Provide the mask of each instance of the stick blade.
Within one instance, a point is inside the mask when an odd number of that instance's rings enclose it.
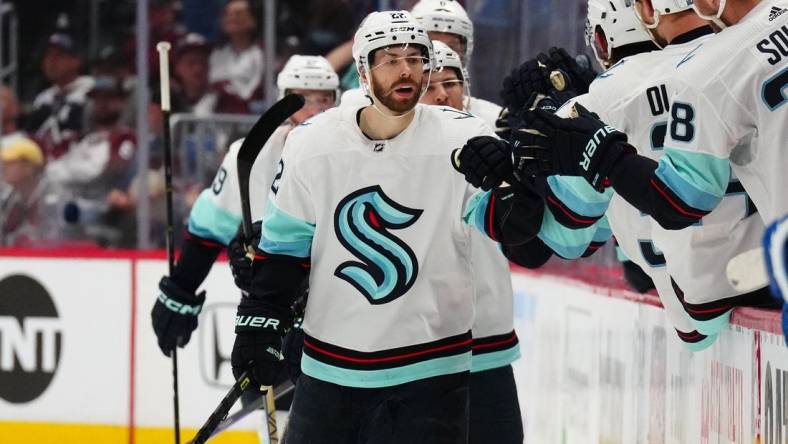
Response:
[[[729,283],[739,292],[750,292],[765,287],[769,285],[769,279],[766,267],[763,248],[756,248],[740,254],[730,259],[726,269],[726,273]]]
[[[237,155],[237,169],[242,211],[242,222],[244,233],[247,239],[251,237],[252,230],[251,211],[249,192],[249,181],[252,167],[259,153],[276,130],[281,125],[291,116],[305,105],[305,98],[298,94],[289,94],[277,102],[262,115],[254,125],[244,139]]]

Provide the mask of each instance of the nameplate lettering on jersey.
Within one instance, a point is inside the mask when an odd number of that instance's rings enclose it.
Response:
[[[788,57],[788,25],[783,25],[782,27],[770,33],[769,36],[758,42],[756,45],[758,51],[768,56],[767,62],[773,66],[779,63],[786,57]]]

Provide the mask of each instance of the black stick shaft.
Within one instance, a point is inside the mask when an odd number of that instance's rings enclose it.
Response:
[[[172,275],[175,262],[174,239],[174,221],[172,175],[172,156],[170,126],[170,99],[169,76],[169,67],[168,54],[171,45],[167,42],[159,42],[156,49],[159,53],[161,92],[161,104],[163,123],[164,164],[165,184],[166,214],[166,225],[165,240],[168,264],[168,274]],[[175,444],[180,444],[179,396],[177,354],[177,345],[172,351],[174,424]]]

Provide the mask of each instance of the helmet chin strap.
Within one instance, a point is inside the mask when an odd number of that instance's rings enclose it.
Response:
[[[729,26],[724,23],[721,17],[724,11],[726,4],[726,0],[718,0],[720,1],[718,9],[716,15],[707,15],[702,13],[697,6],[697,4],[693,4],[693,8],[698,16],[704,19],[712,22],[723,30]]]

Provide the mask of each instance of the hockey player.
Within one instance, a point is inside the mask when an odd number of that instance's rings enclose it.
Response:
[[[474,26],[463,6],[455,0],[420,0],[412,9],[411,13],[416,21],[426,30],[431,40],[437,40],[447,45],[459,56],[464,67],[464,75],[466,91],[464,109],[488,122],[494,129],[496,120],[502,111],[502,107],[491,102],[471,96],[471,84],[469,72],[469,68],[474,46]]]
[[[473,334],[470,389],[470,414],[469,443],[522,443],[524,438],[522,420],[511,363],[520,357],[519,344],[513,325],[513,292],[508,260],[502,255],[500,245],[478,232],[471,232],[471,245],[474,289],[476,294],[476,311],[472,330]],[[427,90],[420,102],[429,105],[450,106],[460,110],[464,109],[463,65],[458,55],[444,43],[433,40],[435,64],[432,70]]]
[[[355,34],[353,52],[363,86],[375,103],[365,107],[340,107],[317,116],[289,134],[284,151],[282,176],[270,195],[265,213],[252,287],[239,306],[232,362],[235,373],[249,368],[257,384],[269,385],[277,373],[280,357],[280,337],[290,322],[289,306],[301,281],[309,275],[310,297],[303,324],[305,335],[301,377],[297,385],[285,439],[290,443],[351,442],[463,442],[467,441],[468,390],[473,300],[469,251],[469,224],[504,243],[520,244],[533,236],[533,227],[541,218],[542,201],[523,189],[497,188],[486,194],[469,186],[445,164],[453,148],[479,140],[473,136],[494,134],[482,120],[453,108],[417,105],[425,80],[423,66],[432,62],[432,45],[425,32],[405,10],[370,13]],[[487,143],[500,147],[504,154],[505,143],[496,139]]]
[[[160,293],[152,311],[152,319],[159,346],[163,353],[168,356],[176,345],[182,347],[188,343],[192,332],[197,326],[197,318],[205,298],[205,292],[196,293],[221,250],[226,247],[235,235],[241,220],[241,210],[236,167],[237,155],[243,138],[231,144],[212,184],[201,193],[191,210],[181,254],[171,275],[163,277],[159,284]],[[256,192],[269,189],[277,174],[277,164],[282,152],[286,136],[294,126],[335,105],[337,97],[339,81],[336,74],[323,57],[293,55],[277,77],[277,85],[281,96],[295,92],[305,96],[307,105],[291,117],[291,122],[278,128],[261,152],[253,167],[249,186]],[[261,198],[251,200],[252,215],[258,218],[262,216]],[[190,307],[186,311],[178,307]]]
[[[565,120],[553,119],[539,114],[537,118],[539,130],[550,137],[536,137],[520,161],[559,173],[583,176],[596,188],[608,179],[617,193],[642,212],[648,214],[664,228],[676,230],[698,223],[719,222],[707,217],[731,190],[731,168],[753,199],[762,218],[768,222],[788,208],[782,196],[787,184],[783,174],[773,174],[775,166],[786,163],[778,149],[769,145],[786,140],[784,94],[788,61],[775,44],[787,36],[786,2],[764,0],[753,7],[751,2],[714,3],[721,24],[734,26],[687,54],[673,68],[670,77],[678,80],[672,93],[670,115],[665,130],[664,155],[657,161],[637,153],[622,133],[606,125],[579,107],[579,118]],[[716,332],[726,324],[732,308],[737,305],[758,305],[768,303],[763,291],[720,299],[689,299],[689,294],[684,295],[683,304],[700,331]],[[729,224],[721,223],[717,232],[710,231],[697,241],[708,248],[734,249],[751,241],[748,233],[741,231],[728,234]],[[725,269],[717,262],[729,258],[730,254],[720,254],[709,266]],[[676,281],[679,291],[692,283]],[[708,8],[712,3],[699,2],[695,8]],[[709,279],[720,279],[711,272]]]

